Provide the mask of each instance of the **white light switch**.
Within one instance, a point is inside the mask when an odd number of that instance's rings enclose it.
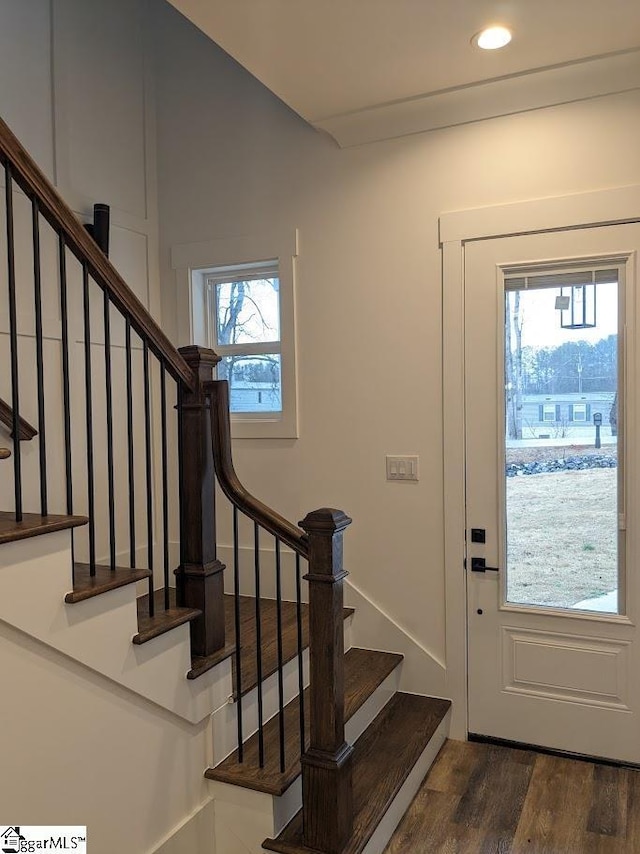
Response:
[[[388,456],[386,458],[386,474],[387,480],[418,481],[418,456]]]

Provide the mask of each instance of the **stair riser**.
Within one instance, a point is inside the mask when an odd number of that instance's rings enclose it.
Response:
[[[216,802],[216,824],[218,828],[218,816],[222,817],[222,826],[228,825],[231,820],[231,814],[235,815],[240,810],[262,815],[261,828],[267,819],[270,823],[270,828],[266,836],[276,837],[302,807],[302,791],[301,780],[299,776],[282,796],[274,796],[224,783],[209,781],[210,791]],[[347,740],[353,745],[397,691],[401,668],[397,667],[379,686],[376,690],[345,725],[345,735]],[[245,830],[243,836],[244,844],[254,846],[244,850],[263,852],[261,844],[265,836],[255,837]],[[221,840],[219,844],[230,844],[226,837]],[[265,807],[265,798],[271,802],[270,808]],[[227,814],[227,803],[233,808]],[[221,847],[217,850],[227,851],[227,847]]]
[[[213,766],[218,764],[237,748],[237,708],[231,696],[229,702],[217,711],[212,717],[213,735]],[[243,725],[243,735],[245,740],[258,730],[258,693],[256,688],[243,696],[242,701]],[[263,719],[264,724],[279,712],[278,686],[278,674],[273,674],[262,682]],[[284,706],[298,695],[299,680],[298,675],[298,658],[297,656],[284,666]],[[344,621],[345,652],[351,648],[351,635],[352,615]],[[303,671],[305,688],[309,683],[309,662],[308,649],[303,654]]]
[[[272,798],[268,795],[217,782],[209,782],[210,793],[214,799],[215,821],[215,851],[221,854],[264,854],[261,843],[269,834],[274,824],[274,814]]]
[[[214,714],[212,719],[213,733],[213,767],[237,749],[237,715],[238,705],[230,696],[228,702]],[[242,711],[243,737],[245,741],[258,730],[258,691],[256,687],[242,697]],[[278,675],[274,674],[262,682],[263,722],[265,723],[279,712],[278,686]],[[297,696],[299,683],[298,670],[298,655],[284,666],[284,701],[285,705]],[[303,671],[305,688],[309,683],[309,662],[308,649],[303,654]]]
[[[131,639],[138,632],[135,585],[128,585],[75,604],[65,604],[64,596],[72,587],[71,538],[67,530],[3,545],[0,551],[0,619],[194,724],[224,705],[231,691],[231,665],[229,660],[194,682],[185,678],[191,665],[189,627],[184,625],[141,646],[132,645]]]

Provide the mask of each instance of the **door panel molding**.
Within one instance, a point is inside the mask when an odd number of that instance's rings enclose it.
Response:
[[[627,657],[630,645],[628,641],[529,629],[509,626],[502,626],[502,691],[611,708],[629,710],[625,675],[628,666]],[[544,670],[553,672],[553,681],[544,678]]]

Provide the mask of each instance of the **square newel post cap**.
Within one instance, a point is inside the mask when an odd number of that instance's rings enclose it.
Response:
[[[299,522],[299,526],[308,534],[323,535],[331,535],[343,531],[347,526],[351,524],[352,519],[341,510],[330,508],[320,508],[307,514],[305,518]]]
[[[200,382],[210,381],[212,378],[212,372],[216,365],[221,361],[221,357],[213,350],[196,345],[191,345],[179,348],[179,352],[197,376]]]

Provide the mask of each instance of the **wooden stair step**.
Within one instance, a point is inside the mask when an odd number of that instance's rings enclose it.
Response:
[[[353,757],[353,789],[354,823],[352,835],[340,854],[360,854],[366,845],[450,707],[449,701],[401,693],[397,693],[377,717],[355,745]],[[303,843],[301,810],[276,839],[266,839],[262,845],[265,849],[283,854],[312,854]]]
[[[99,595],[105,592],[148,578],[152,573],[147,569],[136,569],[95,565],[95,575],[91,576],[89,564],[74,563],[74,572],[73,590],[65,595],[65,603],[76,603]]]
[[[81,526],[87,524],[88,520],[85,516],[58,515],[51,515],[43,516],[39,514],[27,513],[23,514],[22,522],[15,522],[15,513],[0,511],[0,544],[7,543],[45,534]]]
[[[244,695],[257,686],[257,650],[255,597],[240,596],[240,621],[241,673],[242,677],[241,694]],[[277,602],[272,599],[260,599],[262,647],[262,674],[264,680],[276,672],[278,668],[277,643]],[[234,595],[225,595],[225,648],[207,657],[193,656],[192,661],[192,669],[188,675],[190,679],[196,678],[232,654],[235,649],[235,628]],[[295,659],[298,651],[297,638],[297,608],[295,602],[282,601],[282,612],[283,664]],[[308,604],[302,603],[301,610],[303,631],[302,636],[303,649],[308,647]],[[354,613],[354,608],[343,608],[345,620]],[[236,693],[235,672],[236,664],[234,659],[233,664],[233,676],[234,698]]]
[[[209,779],[241,786],[277,796],[282,795],[300,773],[299,697],[295,697],[284,709],[285,757],[285,772],[280,772],[280,755],[279,714],[269,720],[264,727],[265,766],[261,770],[258,759],[258,734],[254,733],[244,744],[243,762],[239,763],[237,750],[215,767],[207,770],[204,775]],[[403,655],[353,648],[345,654],[345,719],[349,720],[387,677],[402,661]],[[309,731],[309,703],[307,699],[305,706],[306,733]],[[303,695],[308,699],[309,692],[307,688]]]
[[[138,620],[138,632],[133,638],[133,643],[140,645],[196,618],[201,615],[201,611],[196,609],[177,607],[175,603],[175,588],[169,588],[169,608],[165,610],[165,598],[164,589],[154,590],[154,607],[155,612],[153,618],[149,614],[149,598],[148,594],[137,598]]]

